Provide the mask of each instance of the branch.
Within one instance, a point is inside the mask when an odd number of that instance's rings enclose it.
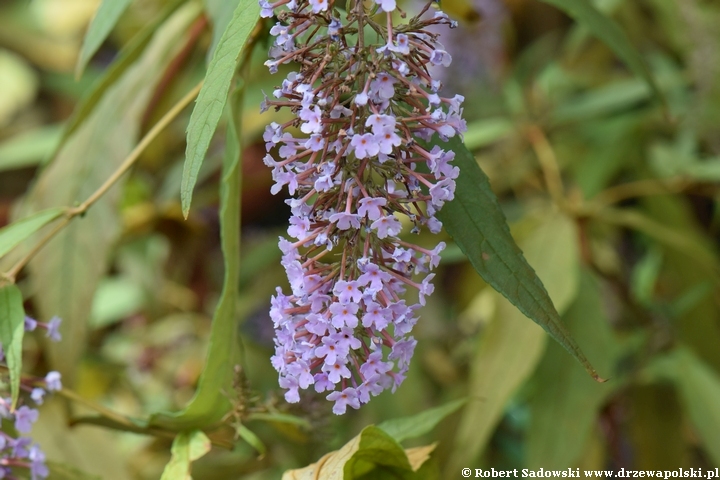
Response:
[[[7,283],[15,283],[18,274],[41,249],[71,222],[73,218],[82,215],[108,191],[135,163],[145,150],[157,137],[195,98],[199,92],[203,82],[201,82],[189,92],[170,109],[147,133],[117,169],[102,185],[77,207],[68,207],[64,219],[32,248],[28,254],[21,259],[6,272],[0,275]]]

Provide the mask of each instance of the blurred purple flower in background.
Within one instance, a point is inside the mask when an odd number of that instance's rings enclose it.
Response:
[[[14,426],[15,431],[20,435],[16,437],[5,431],[0,431],[0,478],[16,478],[16,471],[27,469],[32,480],[45,478],[50,474],[45,462],[45,455],[37,444],[33,443],[32,438],[23,435],[30,433],[33,425],[39,419],[39,411],[26,405],[21,405],[13,410],[9,392],[4,391],[0,401],[0,418],[5,419]],[[21,396],[21,402],[28,398],[36,405],[41,405],[47,392],[58,391],[62,389],[61,376],[59,372],[51,371],[43,379],[21,378],[21,391],[29,393],[28,397]],[[57,341],[61,338],[58,331],[61,321],[58,317],[54,317],[46,324],[26,316],[24,325],[25,331],[33,331],[39,326],[47,330],[47,336],[52,340]]]

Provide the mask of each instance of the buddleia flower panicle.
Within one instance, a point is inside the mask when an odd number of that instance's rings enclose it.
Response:
[[[38,410],[29,406],[30,402],[36,405],[41,405],[46,395],[51,392],[62,390],[61,376],[59,372],[51,371],[43,378],[22,377],[20,386],[22,393],[19,407],[13,409],[9,391],[3,391],[0,395],[0,419],[7,425],[12,425],[15,431],[15,435],[9,433],[4,430],[0,430],[0,478],[18,478],[17,474],[22,471],[29,472],[31,480],[46,479],[50,473],[45,462],[45,455],[38,444],[34,443],[31,437],[27,435],[31,432],[32,426],[39,418]],[[60,340],[59,328],[61,321],[57,316],[46,323],[39,322],[27,316],[24,321],[24,331],[34,331],[39,327],[46,330],[46,336],[55,342]],[[6,367],[4,353],[0,347],[0,363]],[[4,377],[1,383],[4,387],[9,384]]]
[[[292,212],[287,233],[291,239],[280,238],[279,245],[291,290],[288,296],[279,288],[271,301],[270,315],[276,329],[275,354],[271,359],[288,402],[299,402],[299,390],[313,386],[317,392],[329,392],[327,399],[334,402],[333,413],[344,414],[348,406],[356,409],[387,388],[395,390],[404,379],[417,341],[409,334],[418,319],[417,311],[434,289],[432,270],[438,265],[444,242],[431,250],[400,240],[404,218],[410,221],[414,234],[426,229],[437,234],[443,226],[434,214],[448,201],[453,199],[458,168],[453,165],[454,152],[426,144],[435,137],[444,141],[467,130],[462,115],[463,96],[441,97],[441,83],[431,76],[432,67],[450,65],[451,57],[428,28],[433,25],[457,26],[444,13],[426,8],[405,24],[394,24],[395,0],[378,0],[367,10],[360,1],[350,2],[346,12],[336,9],[334,0],[260,0],[261,16],[278,18],[270,33],[275,37],[266,66],[275,74],[280,65],[293,63],[297,67],[263,103],[260,110],[289,108],[297,117],[283,124],[271,123],[264,134],[267,150],[264,163],[272,169],[274,195],[286,187],[293,198],[287,200]],[[412,304],[403,297],[407,290],[414,291]]]

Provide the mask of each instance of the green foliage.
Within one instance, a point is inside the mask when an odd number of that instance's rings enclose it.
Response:
[[[605,383],[593,382],[579,365],[564,361],[565,353],[556,344],[549,344],[531,381],[535,387],[530,402],[530,423],[528,428],[527,467],[536,469],[549,466],[559,469],[572,468],[580,459],[600,409],[610,393],[621,386],[618,379]],[[604,311],[597,281],[591,273],[584,270],[580,278],[578,293],[563,317],[571,333],[581,344],[589,346],[586,350],[590,359],[604,371],[610,372],[617,358],[618,347]]]
[[[208,67],[203,86],[200,92],[187,129],[187,146],[181,186],[181,194],[183,214],[187,217],[198,174],[219,121],[227,98],[229,89],[244,46],[259,18],[260,8],[256,1],[248,0],[238,3],[231,19],[218,42],[217,47]]]
[[[468,132],[450,143],[461,171],[454,200],[441,211],[448,245],[437,273],[436,291],[419,313],[417,353],[402,387],[342,416],[332,415],[322,394],[309,393],[297,406],[283,402],[273,367],[267,299],[284,280],[276,241],[286,227],[281,195],[272,198],[260,132],[270,121],[287,122],[280,113],[257,114],[262,95],[282,81],[263,68],[271,20],[259,21],[256,0],[103,1],[96,15],[50,11],[50,2],[9,1],[0,6],[0,51],[9,88],[0,90],[0,268],[0,336],[6,355],[14,400],[20,383],[43,377],[47,367],[62,370],[66,398],[48,398],[31,433],[49,455],[52,478],[157,479],[195,478],[312,479],[457,479],[460,468],[606,469],[609,464],[641,469],[713,468],[720,463],[720,311],[719,202],[720,114],[718,6],[712,2],[549,0],[490,1],[503,15],[482,11],[466,0],[443,0],[443,9],[460,22],[460,39],[442,39],[455,58],[442,95],[464,94]],[[71,220],[17,275],[6,275],[60,220],[111,177],[148,129],[203,77],[204,84],[193,111],[179,111],[107,193],[83,215]],[[43,331],[23,334],[24,312],[42,321],[55,315],[63,317],[63,342],[45,346]],[[406,449],[398,443],[419,436],[438,444]],[[88,64],[102,43],[115,57],[103,70],[104,54]],[[438,239],[422,234],[412,240],[432,248]],[[597,383],[587,373],[590,364],[609,382]],[[84,72],[84,83],[73,83],[73,73]],[[398,2],[412,15],[414,6]]]
[[[12,408],[15,409],[20,391],[20,381],[22,365],[22,345],[24,334],[24,314],[22,294],[16,285],[7,285],[0,288],[0,340],[7,363],[10,375],[11,397]]]
[[[503,295],[523,313],[542,327],[577,359],[594,378],[600,378],[563,324],[544,286],[524,257],[511,235],[504,215],[484,173],[477,165],[471,153],[457,140],[451,140],[450,147],[455,153],[455,164],[462,170],[457,182],[457,198],[438,214],[446,229],[467,256],[479,274],[494,288]]]
[[[459,469],[468,464],[483,450],[502,417],[507,404],[518,389],[531,375],[541,358],[546,345],[546,337],[542,330],[529,323],[522,313],[497,293],[492,293],[494,314],[486,330],[479,340],[476,355],[471,366],[469,382],[470,402],[464,409],[456,440],[454,452],[450,462],[451,468]],[[576,237],[573,225],[563,215],[547,214],[544,222],[521,243],[529,262],[534,266],[559,311],[563,313],[573,301],[578,286],[578,271]]]
[[[89,61],[97,51],[116,25],[121,16],[133,0],[103,0],[88,28],[77,63],[75,72],[76,78],[81,77]]]
[[[94,83],[90,89],[81,99],[68,120],[61,137],[50,157],[54,158],[58,156],[62,147],[81,125],[87,123],[90,116],[100,101],[104,99],[107,92],[125,73],[139,58],[165,21],[183,4],[185,0],[171,0],[159,15],[153,21],[149,23],[119,52],[118,57],[111,65]]]
[[[658,99],[664,102],[664,98],[644,60],[637,50],[632,46],[625,32],[611,19],[597,10],[589,0],[541,0],[563,10],[605,43],[625,62],[634,73],[644,79]]]
[[[371,425],[363,429],[361,433],[336,452],[332,452],[316,463],[302,469],[285,472],[282,480],[308,480],[312,479],[333,480],[353,480],[363,478],[367,474],[372,478],[393,478],[404,479],[427,478],[416,473],[426,460],[435,446],[421,447],[415,449],[403,450],[399,443],[380,428]]]
[[[150,425],[176,429],[200,428],[210,426],[221,420],[231,408],[231,396],[235,371],[233,367],[240,364],[240,346],[236,326],[236,312],[238,300],[238,287],[240,264],[240,209],[241,187],[241,147],[239,134],[241,126],[238,113],[242,106],[243,88],[239,87],[234,93],[229,107],[227,141],[222,170],[220,197],[220,211],[221,243],[223,253],[225,273],[222,292],[213,317],[206,363],[199,380],[197,390],[189,405],[181,412],[174,414],[157,414],[150,418]],[[246,431],[244,435],[254,441]]]
[[[466,403],[467,399],[460,399],[425,411],[414,416],[388,420],[376,426],[381,429],[394,438],[397,442],[401,442],[407,439],[415,438],[426,434],[433,430],[445,417],[455,412]]]
[[[153,39],[134,64],[107,91],[85,122],[68,138],[53,161],[41,174],[25,200],[24,211],[39,211],[63,205],[69,207],[88,198],[112,173],[122,162],[138,139],[142,117],[156,84],[162,76],[167,65],[179,49],[178,40],[199,11],[195,6],[189,4],[180,10],[154,34]],[[122,181],[96,203],[79,222],[73,222],[53,239],[30,263],[32,286],[43,293],[36,301],[42,317],[47,318],[57,315],[64,319],[62,334],[75,342],[60,342],[49,345],[51,363],[71,384],[87,337],[87,322],[96,285],[107,271],[109,254],[120,233],[121,226],[118,211]]]
[[[171,450],[171,459],[165,468],[160,480],[190,480],[191,463],[200,458],[210,451],[211,447],[210,441],[204,433],[198,430],[194,430],[187,432],[183,432],[177,435],[173,442]]]
[[[63,212],[63,208],[50,208],[15,222],[1,229],[0,230],[0,257],[2,257],[19,244],[31,236],[40,229],[60,216]]]

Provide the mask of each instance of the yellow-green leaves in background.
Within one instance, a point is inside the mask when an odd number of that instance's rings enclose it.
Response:
[[[173,442],[171,450],[171,459],[164,469],[161,480],[191,480],[191,463],[205,455],[211,448],[211,443],[207,436],[201,431],[197,430],[187,432],[183,432],[177,435]]]

